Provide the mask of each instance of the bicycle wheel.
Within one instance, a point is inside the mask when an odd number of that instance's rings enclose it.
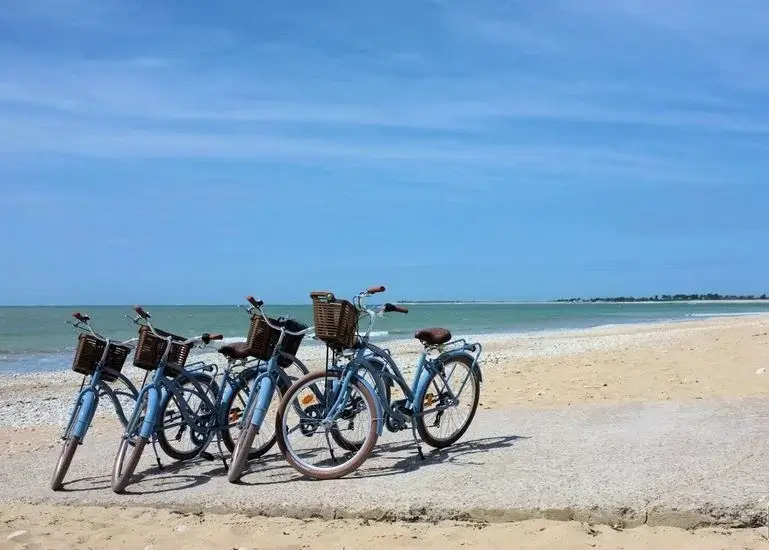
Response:
[[[192,460],[200,453],[207,440],[207,432],[198,430],[190,426],[180,411],[180,405],[175,395],[171,395],[160,411],[161,424],[157,433],[157,440],[160,447],[167,456],[178,461]],[[182,398],[193,414],[197,416],[201,425],[213,426],[215,417],[206,399],[216,404],[218,389],[211,376],[197,374],[193,377],[197,384],[190,378],[183,378],[178,385]]]
[[[143,420],[143,416],[147,414],[149,398],[149,394],[145,393],[141,399],[141,402],[137,401],[136,406],[140,412],[136,418],[136,422],[128,427],[126,433],[122,436],[120,444],[113,464],[111,485],[114,492],[119,494],[124,492],[138,464],[144,449],[148,442],[148,439],[141,437],[139,433]]]
[[[64,437],[64,442],[61,449],[59,458],[55,467],[51,483],[51,490],[56,491],[63,489],[63,481],[71,464],[74,455],[81,441],[73,432],[83,405],[83,393],[78,398],[77,402],[70,416],[70,425]]]
[[[78,437],[74,435],[68,435],[64,442],[56,465],[51,483],[51,489],[54,491],[60,491],[63,487],[63,481],[71,464],[74,455],[78,447],[80,442]]]
[[[332,427],[331,434],[334,440],[339,446],[348,451],[353,452],[361,448],[364,442],[356,428],[356,418],[355,411],[359,408],[360,402],[349,403],[342,415],[338,423]],[[375,378],[367,369],[361,376],[365,380],[377,391],[381,390],[377,384]],[[391,401],[391,390],[387,380],[383,380],[384,396],[378,396],[379,400],[384,397],[383,401],[389,404]],[[385,368],[383,362],[377,361],[381,369]],[[360,395],[355,398],[360,401]]]
[[[442,370],[446,381],[436,372],[415,398],[415,403],[422,403],[422,413],[415,418],[416,428],[422,440],[434,448],[446,448],[461,438],[473,420],[479,402],[480,384],[476,371],[472,368],[474,360],[465,356],[456,356],[443,363]],[[449,388],[457,399],[457,403],[450,405]],[[467,379],[461,395],[457,395],[466,377]]]
[[[268,451],[276,441],[275,424],[270,421],[277,413],[277,409],[284,393],[283,389],[279,385],[273,392],[270,403],[260,426],[255,426],[251,421],[253,414],[253,409],[256,405],[256,400],[252,403],[251,410],[245,410],[245,417],[249,420],[246,429],[239,432],[232,455],[232,459],[227,474],[228,480],[232,483],[239,481],[249,460],[260,457]],[[254,390],[258,395],[259,385]]]
[[[250,390],[250,383],[257,374],[255,371],[248,379],[248,383],[235,390],[223,405],[229,424],[228,429],[223,431],[222,440],[229,452],[233,454],[233,460],[236,447],[236,443],[246,430],[240,430],[239,425],[240,419],[244,416]],[[280,401],[288,388],[279,383],[276,391],[258,435],[253,436],[256,443],[252,441],[248,459],[253,459],[264,455],[274,446],[276,439],[274,428],[274,422],[267,420],[274,418]]]
[[[326,427],[322,422],[332,401],[332,381],[341,382],[341,373],[318,371],[302,377],[294,383],[282,400],[276,416],[277,442],[285,458],[298,472],[315,479],[336,479],[352,473],[368,458],[378,438],[376,398],[358,379],[351,382],[345,409],[355,402],[360,409],[353,412],[358,419],[358,429],[366,432],[363,436],[349,437],[351,441],[363,440],[359,448],[352,450],[344,449],[337,442],[337,450],[333,445],[333,430],[339,420]],[[329,398],[319,400],[316,392]]]

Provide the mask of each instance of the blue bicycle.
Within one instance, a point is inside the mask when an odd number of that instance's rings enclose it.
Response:
[[[294,355],[283,354],[273,366],[263,362],[266,352],[274,343],[271,332],[266,331],[260,316],[253,315],[247,341],[221,346],[218,351],[227,358],[227,364],[218,382],[219,369],[217,365],[203,362],[185,365],[192,346],[204,347],[212,341],[222,339],[221,335],[204,334],[194,338],[186,339],[154,328],[146,311],[137,306],[134,322],[142,325],[133,365],[155,373],[151,381],[143,385],[119,447],[113,468],[112,489],[119,494],[127,487],[147,443],[156,441],[167,455],[177,460],[187,460],[200,456],[210,460],[214,458],[205,451],[216,436],[224,468],[228,468],[221,443],[232,453],[237,453],[236,446],[249,458],[261,456],[275,444],[275,435],[266,433],[257,441],[251,436],[247,445],[242,444],[244,419],[249,413],[257,383],[268,371],[278,376],[278,396],[296,379],[284,370],[294,365],[302,376],[309,371]],[[158,454],[155,449],[158,466],[162,468]],[[245,367],[236,373],[235,367]],[[249,297],[252,304],[257,302]]]
[[[80,331],[78,345],[72,367],[73,371],[83,375],[81,386],[62,437],[63,443],[60,455],[55,467],[51,485],[51,490],[58,491],[63,488],[63,482],[77,449],[83,442],[98,407],[100,397],[105,396],[110,398],[121,425],[126,426],[128,421],[122,407],[135,402],[138,392],[130,380],[120,372],[131,349],[131,344],[138,339],[132,339],[122,342],[113,342],[96,333],[90,325],[90,316],[79,313],[74,313],[75,322],[66,321]]]
[[[276,417],[277,442],[286,459],[298,472],[315,479],[333,479],[347,475],[359,468],[371,453],[384,427],[396,432],[410,427],[420,456],[424,458],[418,438],[435,448],[446,448],[461,438],[471,424],[478,406],[482,378],[479,363],[482,345],[453,339],[449,330],[437,327],[418,330],[414,335],[424,347],[409,385],[390,354],[369,341],[375,318],[387,313],[409,313],[405,307],[388,303],[372,308],[364,306],[364,298],[384,291],[385,287],[372,287],[358,294],[353,302],[336,299],[331,292],[312,292],[316,338],[325,342],[334,354],[325,370],[311,373],[297,380],[282,399]],[[369,317],[368,327],[362,334],[357,330],[360,317]],[[391,389],[398,386],[405,398],[392,400]]]
[[[133,411],[119,445],[112,472],[112,490],[117,493],[122,493],[129,483],[145,447],[151,440],[153,444],[163,432],[164,412],[172,398],[185,420],[189,437],[194,443],[194,453],[185,454],[182,458],[200,455],[217,431],[213,429],[219,419],[215,414],[219,411],[212,401],[219,392],[213,377],[207,374],[215,370],[217,366],[200,362],[185,368],[186,362],[192,347],[204,347],[213,341],[222,339],[222,334],[212,335],[207,333],[188,339],[156,329],[152,325],[149,314],[137,305],[135,309],[137,316],[131,320],[140,325],[138,342],[133,361],[134,366],[146,370],[145,382],[138,394]],[[147,383],[148,374],[154,371],[151,381]],[[230,425],[225,419],[223,430]],[[161,468],[159,456],[155,449],[158,464]]]
[[[262,310],[263,302],[250,296],[246,299],[251,303],[252,322],[249,337],[249,349],[242,354],[247,353],[267,361],[266,367],[253,381],[245,411],[239,422],[240,433],[227,474],[228,480],[233,483],[238,482],[249,459],[254,457],[253,453],[246,452],[251,448],[256,437],[264,438],[268,434],[273,445],[277,436],[272,430],[274,423],[264,421],[270,413],[276,410],[281,398],[295,380],[286,373],[284,368],[292,363],[299,365],[303,376],[309,372],[295,357],[304,335],[313,330],[292,319],[283,318],[271,319]]]

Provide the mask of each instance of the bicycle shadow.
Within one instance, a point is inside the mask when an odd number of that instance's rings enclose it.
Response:
[[[417,454],[415,442],[408,440],[384,444],[376,447],[361,469],[343,478],[347,480],[384,477],[416,471],[426,467],[442,464],[455,464],[461,466],[483,465],[482,462],[468,460],[469,456],[500,449],[512,447],[517,441],[529,439],[529,436],[510,435],[462,441],[444,449],[434,449],[424,452],[425,460],[421,460]],[[241,480],[241,484],[249,486],[259,486],[297,482],[311,482],[315,480],[301,474],[285,477],[285,471],[288,466],[282,456],[278,455],[276,459],[281,465],[270,469],[281,470],[280,478],[274,481],[261,480],[250,482]],[[264,474],[263,468],[255,467],[251,474]],[[411,451],[414,455],[404,457],[401,452]],[[389,460],[389,464],[379,465],[374,463]],[[393,453],[401,456],[392,457]]]
[[[461,441],[443,449],[434,449],[426,450],[422,444],[425,460],[420,459],[416,449],[416,444],[412,441],[403,441],[395,443],[389,443],[375,448],[364,467],[353,474],[351,478],[372,478],[392,476],[415,471],[428,467],[443,464],[452,464],[460,466],[484,466],[483,462],[475,461],[467,458],[478,454],[511,447],[518,441],[530,439],[529,436],[510,435],[483,438]],[[411,451],[411,456],[394,457],[390,455],[406,451]],[[389,462],[388,464],[380,465],[375,464],[382,461]]]
[[[126,494],[143,495],[160,494],[175,491],[188,489],[205,484],[210,480],[210,476],[185,474],[168,476],[154,475],[152,471],[146,471],[134,474],[132,482],[126,490]],[[111,490],[111,476],[104,475],[80,478],[65,483],[62,488],[64,492],[69,492],[73,493],[106,490]],[[144,481],[153,481],[154,488],[147,490],[136,490],[135,486]],[[88,485],[83,487],[78,486],[72,487],[84,483]],[[155,468],[157,473],[163,474]]]

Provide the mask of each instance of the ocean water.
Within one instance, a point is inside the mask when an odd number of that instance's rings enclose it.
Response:
[[[578,304],[529,303],[519,304],[411,304],[407,315],[393,313],[377,321],[374,334],[379,339],[410,338],[416,329],[427,326],[444,326],[457,335],[497,333],[519,333],[537,331],[592,327],[611,324],[659,322],[734,315],[769,313],[769,304],[760,302],[726,303],[679,303]],[[70,369],[78,331],[65,323],[76,308],[68,307],[0,307],[0,373],[33,372]],[[244,338],[249,325],[249,318],[245,311],[233,306],[147,306],[155,327],[184,336],[194,336],[204,332],[221,333],[228,339],[239,340]],[[112,339],[128,339],[136,336],[137,327],[124,317],[133,313],[130,306],[99,306],[78,308],[81,312],[89,314],[96,331]],[[265,310],[271,316],[288,315],[312,325],[312,306],[298,305],[269,305]]]

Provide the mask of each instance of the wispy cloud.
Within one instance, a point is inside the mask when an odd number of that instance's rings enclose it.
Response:
[[[729,163],[753,139],[769,133],[769,117],[764,101],[735,92],[708,64],[725,53],[718,40],[740,45],[729,56],[766,41],[760,30],[764,15],[757,0],[750,9],[707,11],[689,2],[565,0],[534,4],[440,2],[416,4],[407,22],[396,5],[389,17],[373,18],[360,7],[351,7],[344,23],[313,9],[301,14],[254,10],[233,14],[228,27],[213,12],[193,20],[169,5],[142,13],[119,0],[35,0],[0,15],[0,23],[32,28],[40,21],[52,26],[66,10],[74,16],[61,18],[62,33],[73,19],[117,28],[128,41],[94,57],[83,52],[100,50],[104,36],[82,31],[82,52],[10,42],[0,46],[0,157],[17,162],[47,154],[102,158],[154,158],[275,159],[314,163],[326,161],[379,165],[391,162],[500,169],[523,169],[550,174],[585,176],[590,174],[669,181],[722,181],[744,176]],[[237,25],[239,14],[252,27],[250,35]],[[428,38],[413,31],[423,23],[432,33]],[[743,61],[763,64],[763,52]],[[714,152],[715,136],[722,146]]]

